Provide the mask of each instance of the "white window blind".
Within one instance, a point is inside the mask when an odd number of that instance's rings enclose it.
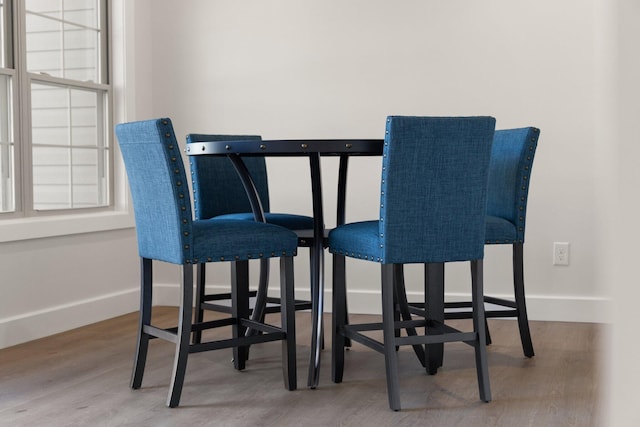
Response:
[[[11,28],[10,21],[11,15],[5,0],[0,0],[0,212],[11,212],[15,210],[15,191],[14,166],[15,152],[14,154],[12,101],[14,97],[12,92],[13,78],[13,70],[8,68],[11,64],[9,62],[9,58],[11,35]]]
[[[13,0],[12,5],[13,22],[21,22],[10,31],[3,31],[7,61],[4,81],[0,78],[0,86],[5,87],[6,95],[0,87],[0,98],[7,107],[5,117],[0,117],[0,142],[3,179],[2,208],[4,213],[19,209],[26,217],[45,211],[108,207],[112,204],[110,192],[111,151],[109,144],[110,116],[108,112],[110,89],[107,70],[107,6],[105,0]],[[9,105],[16,100],[10,91],[16,87],[15,75],[19,76],[20,86],[16,89],[21,94],[19,111],[29,117],[18,117],[17,132],[11,130],[12,120]],[[25,185],[21,186],[25,193],[14,197],[17,190],[16,181],[12,176],[17,168]],[[12,136],[17,133],[22,158],[17,160]],[[10,0],[0,0],[6,5]],[[7,123],[5,132],[2,121]]]

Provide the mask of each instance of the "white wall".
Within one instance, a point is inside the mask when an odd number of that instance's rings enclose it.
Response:
[[[0,269],[2,277],[2,297],[0,301],[0,347],[5,347],[133,311],[137,309],[136,276],[138,267],[135,238],[130,230],[58,237],[0,244]]]
[[[38,238],[0,243],[0,275],[2,284],[0,302],[0,349],[9,346],[134,311],[138,309],[138,265],[136,240],[133,228],[92,233],[85,232],[61,237]],[[132,116],[148,114],[151,100],[147,96],[150,92],[150,86],[145,85],[144,67],[134,68],[135,60],[144,60],[150,36],[148,14],[133,15],[133,8],[129,8],[127,34],[124,34],[123,5],[121,1],[114,1],[114,17],[117,22],[113,51],[121,53],[114,67],[117,83],[113,89],[122,101],[124,92],[129,92],[125,102],[119,102],[117,121],[128,115]],[[58,225],[51,220],[51,227],[62,227],[81,230],[81,226]],[[48,234],[41,224],[32,223],[32,228]],[[123,53],[125,46],[130,46],[126,62]],[[123,87],[126,73],[129,87]],[[20,227],[27,227],[30,221],[25,221]],[[132,49],[141,53],[134,56]],[[143,6],[145,2],[140,1],[138,5]]]
[[[420,1],[387,2],[382,0],[330,1],[175,1],[156,0],[150,13],[153,24],[152,64],[153,116],[172,116],[179,136],[188,132],[257,133],[266,138],[382,137],[385,115],[495,115],[498,129],[534,125],[542,129],[530,193],[525,263],[530,315],[533,319],[605,321],[608,291],[597,278],[597,173],[599,150],[595,135],[610,130],[598,121],[606,105],[598,101],[611,99],[609,76],[602,71],[601,24],[595,10],[596,0],[556,0]],[[273,210],[310,213],[308,166],[304,160],[269,159]],[[377,213],[380,159],[357,159],[351,168],[347,220],[372,219]],[[377,311],[379,271],[375,266],[355,261],[348,266],[353,280],[353,311]],[[510,289],[509,247],[488,247],[486,257],[486,287],[495,294],[508,294]],[[324,161],[325,206],[329,226],[333,226],[335,161]],[[468,293],[468,265],[457,265],[448,269],[448,294]],[[571,266],[553,266],[551,257],[553,241],[571,242]],[[421,272],[410,268],[410,291],[420,290]],[[295,264],[301,279],[307,278],[304,261]]]
[[[609,351],[610,357],[605,366],[609,389],[603,390],[603,395],[611,397],[609,412],[612,426],[640,426],[640,415],[637,410],[638,400],[637,386],[640,382],[640,367],[637,356],[640,349],[637,338],[637,328],[640,323],[638,275],[637,261],[639,252],[640,230],[637,225],[639,201],[640,177],[637,172],[640,148],[637,124],[640,113],[640,51],[638,47],[640,32],[638,21],[640,14],[640,2],[633,0],[617,0],[610,14],[615,43],[611,50],[611,58],[615,68],[615,81],[612,86],[617,100],[612,115],[616,126],[614,136],[612,179],[607,201],[612,200],[615,208],[608,211],[604,229],[607,239],[605,245],[607,270],[605,276],[614,293],[613,332],[611,339],[603,343]]]
[[[616,127],[609,118],[617,97],[613,87],[617,72],[608,66],[611,45],[616,46],[615,25],[608,24],[604,17],[612,16],[613,7],[603,0],[551,2],[502,1],[421,1],[385,2],[380,0],[338,1],[191,1],[141,0],[125,4],[130,13],[116,43],[129,46],[125,58],[126,86],[116,86],[116,93],[126,100],[122,116],[129,120],[161,116],[172,116],[178,136],[190,132],[256,132],[267,138],[381,137],[386,114],[456,115],[461,114],[491,114],[498,118],[498,128],[534,125],[542,129],[531,188],[525,261],[531,318],[598,321],[608,318],[601,303],[610,293],[604,284],[608,275],[596,267],[607,250],[600,250],[608,235],[601,225],[607,214],[599,200],[608,200],[611,166],[601,160],[619,156],[610,138]],[[104,312],[119,313],[126,309],[102,297],[118,292],[131,294],[126,310],[136,306],[137,268],[134,231],[112,232],[2,244],[0,265],[6,285],[0,307],[0,337],[18,318],[24,325],[40,311],[62,313],[66,304],[82,306],[85,299],[108,305]],[[270,160],[273,209],[311,213],[307,165],[304,160]],[[351,167],[348,220],[371,218],[377,211],[379,159],[355,159]],[[349,267],[354,283],[353,311],[377,311],[378,268],[363,262],[353,262]],[[487,248],[486,275],[487,288],[499,294],[509,292],[510,272],[504,264],[509,255],[509,248]],[[329,160],[324,163],[325,197],[328,225],[333,226],[335,162]],[[571,266],[551,266],[552,241],[571,241]],[[467,293],[467,265],[449,269],[448,293]],[[30,268],[11,255],[37,253],[39,260],[56,259]],[[307,268],[304,255],[296,264],[299,288],[306,288]],[[156,276],[161,283],[173,284],[178,274],[167,267]],[[100,254],[101,262],[88,268],[81,260],[92,252]],[[410,269],[411,290],[419,290],[420,269]],[[42,328],[28,326],[24,337],[40,337]],[[72,321],[75,326],[99,319],[88,315]],[[101,279],[87,286],[91,272]],[[219,277],[226,277],[226,268],[218,267]],[[45,288],[41,296],[34,290]]]

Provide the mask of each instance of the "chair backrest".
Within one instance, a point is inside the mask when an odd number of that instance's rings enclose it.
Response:
[[[192,217],[188,184],[180,151],[170,119],[166,118],[121,124],[116,126],[116,133],[128,177],[134,209],[139,255],[145,258],[155,259],[178,264],[190,263],[192,242]]]
[[[387,121],[383,160],[379,237],[384,263],[412,263],[458,261],[483,258],[488,175],[489,161],[495,126],[495,119],[491,117],[408,117],[390,116]]]
[[[208,219],[220,215],[238,213],[252,212],[251,206],[241,181],[230,160],[226,157],[208,156],[191,156],[189,160],[192,177],[192,184],[194,196],[194,213],[196,219]],[[243,160],[256,186],[264,212],[270,212],[267,174],[266,165],[264,157],[244,157]],[[187,143],[213,141],[248,140],[261,140],[261,136],[189,134],[187,138]]]
[[[501,130],[495,131],[490,163],[487,214],[509,220],[516,228],[516,242],[524,242],[526,211],[531,170],[540,132],[538,128],[530,127],[515,129]]]

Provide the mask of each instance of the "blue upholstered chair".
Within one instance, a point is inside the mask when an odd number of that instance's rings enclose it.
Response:
[[[481,401],[491,400],[486,352],[482,277],[489,160],[496,119],[489,117],[456,118],[392,117],[387,119],[382,171],[380,214],[378,220],[344,224],[329,233],[329,250],[333,255],[332,380],[341,383],[343,375],[345,337],[385,354],[389,406],[394,410],[400,409],[396,346],[428,344],[426,365],[429,373],[435,373],[433,352],[438,353],[444,342],[463,341],[475,347],[477,376]],[[345,256],[380,263],[382,272],[382,324],[345,324],[346,302]],[[468,261],[472,262],[473,332],[460,332],[444,324],[442,298],[444,291],[444,262]],[[396,284],[402,278],[402,265],[409,263],[426,263],[428,267],[425,283],[425,306],[433,318],[407,321],[395,320]],[[383,343],[361,332],[383,329]],[[426,326],[424,337],[410,332],[421,326]],[[407,329],[409,336],[397,336],[400,329]]]
[[[256,220],[244,187],[231,161],[227,157],[207,156],[191,156],[189,160],[192,179],[195,219],[200,220]],[[312,239],[313,217],[283,213],[271,213],[270,206],[267,171],[264,157],[245,157],[243,160],[251,176],[259,196],[264,213],[264,218],[267,223],[281,226],[294,231],[299,235],[298,246],[309,246]],[[269,259],[261,259],[259,280],[257,291],[250,292],[256,299],[252,313],[252,320],[263,321],[266,313],[279,311],[280,299],[267,296],[267,291],[269,272]],[[229,306],[214,302],[231,298],[229,293],[205,294],[206,264],[199,264],[197,272],[197,286],[195,319],[202,322],[204,309],[227,312]],[[260,140],[261,136],[237,135],[188,134],[187,143],[211,141]],[[294,303],[297,310],[311,309],[311,302],[298,300]],[[197,332],[194,336],[194,342],[200,342],[201,334]]]
[[[534,353],[528,321],[524,285],[523,260],[523,251],[525,235],[526,212],[531,171],[540,131],[532,126],[525,128],[499,130],[495,132],[490,162],[485,241],[486,245],[507,244],[512,246],[512,254],[514,299],[507,299],[484,295],[485,302],[498,307],[486,310],[485,314],[487,318],[508,317],[517,317],[523,350],[525,357],[533,357]],[[446,302],[447,311],[445,315],[446,319],[471,318],[471,312],[465,309],[472,305],[469,301]],[[412,314],[424,314],[418,304],[411,303]],[[487,327],[487,343],[491,341]]]
[[[192,219],[191,200],[180,150],[169,118],[117,125],[116,132],[128,176],[135,216],[139,256],[141,260],[141,305],[137,347],[131,384],[134,389],[141,388],[149,340],[159,338],[173,342],[176,346],[170,389],[167,404],[175,408],[179,403],[189,353],[233,347],[235,369],[244,369],[246,358],[245,353],[248,345],[281,339],[285,387],[292,391],[296,386],[295,327],[293,305],[293,258],[297,249],[297,236],[289,230],[275,225],[249,221],[229,220],[209,221]],[[231,317],[214,321],[192,323],[193,266],[209,262],[231,262],[232,294]],[[281,270],[282,325],[277,327],[249,320],[248,259],[279,257]],[[182,266],[181,295],[177,328],[163,329],[152,325],[152,261],[161,261]],[[191,332],[223,326],[232,326],[232,339],[190,344]],[[263,335],[246,337],[244,333],[247,328],[259,330]]]
[[[485,302],[508,308],[506,310],[487,310],[487,317],[517,317],[523,350],[526,357],[535,356],[529,328],[526,306],[523,265],[523,251],[525,236],[526,211],[531,170],[540,132],[538,128],[528,127],[518,129],[500,130],[495,133],[490,164],[488,200],[486,223],[486,245],[507,244],[512,245],[513,254],[512,259],[514,284],[514,300],[485,296]]]

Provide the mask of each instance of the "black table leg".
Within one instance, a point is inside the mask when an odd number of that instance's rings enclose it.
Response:
[[[321,343],[323,332],[323,320],[322,320],[324,301],[324,248],[323,244],[324,234],[324,225],[322,201],[321,175],[320,168],[320,153],[314,153],[310,155],[310,164],[313,207],[314,229],[314,241],[311,249],[311,263],[310,270],[312,310],[312,337],[308,381],[308,387],[313,388],[317,387],[319,378]]]

